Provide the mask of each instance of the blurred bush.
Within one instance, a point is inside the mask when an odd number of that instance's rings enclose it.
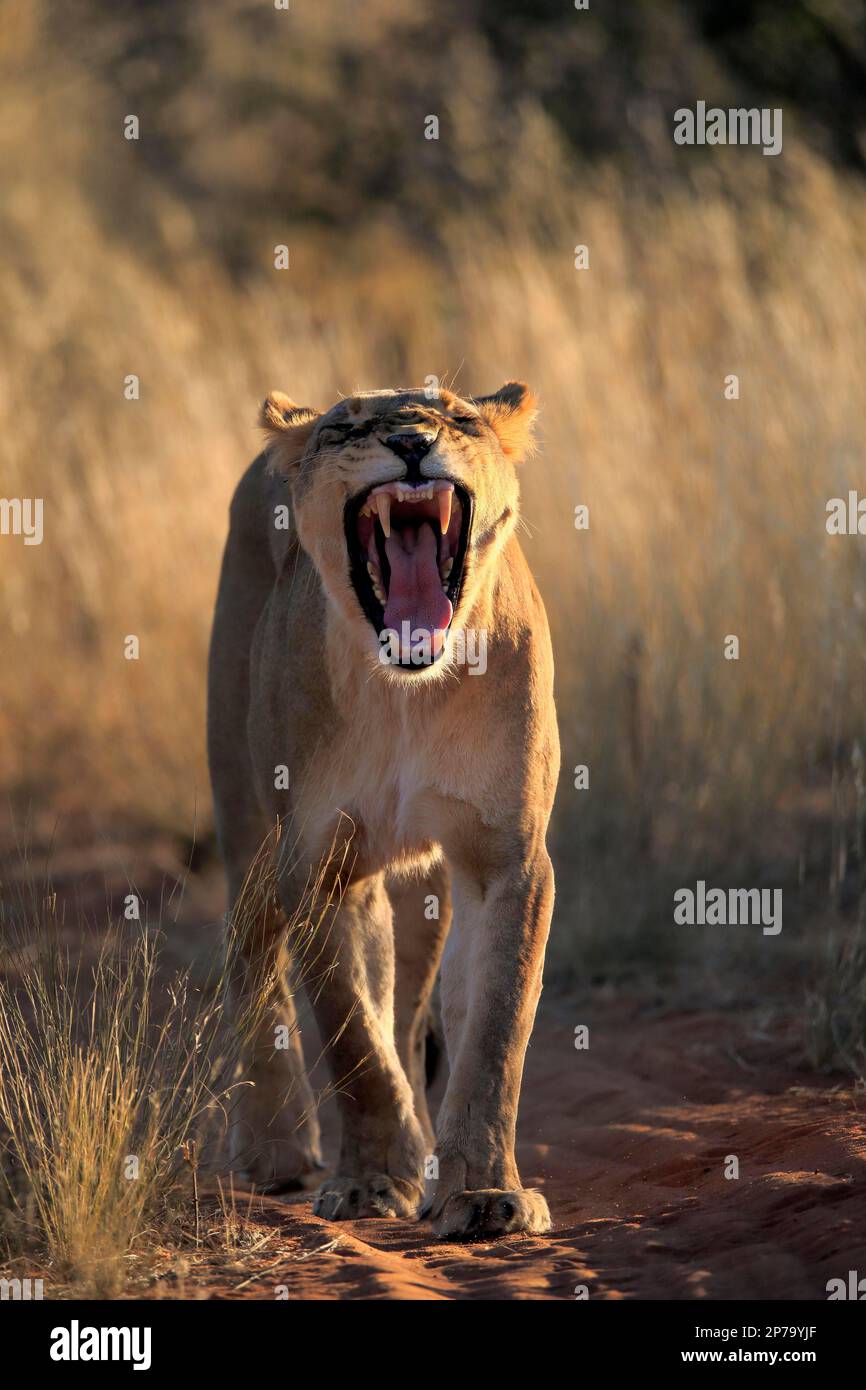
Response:
[[[707,150],[684,153],[670,141],[673,110],[702,96],[712,105],[783,105],[787,137],[797,135],[829,158],[866,168],[866,11],[859,0],[641,0],[578,11],[566,0],[343,0],[292,0],[289,11],[276,11],[269,0],[83,0],[72,7],[5,0],[3,44],[15,54],[10,29],[27,33],[20,60],[36,80],[48,50],[67,57],[69,95],[87,85],[98,97],[77,173],[114,231],[136,242],[149,255],[165,255],[160,214],[166,195],[184,205],[187,242],[212,246],[234,271],[258,267],[263,242],[276,226],[325,226],[355,235],[374,221],[396,224],[424,244],[437,243],[444,219],[519,204],[526,227],[543,225],[551,184],[574,182],[593,162],[614,161],[623,175],[658,187],[712,157]],[[121,161],[114,156],[121,118],[138,113],[145,133]],[[421,138],[427,114],[440,117],[439,141]],[[175,256],[185,235],[176,218],[169,251]]]

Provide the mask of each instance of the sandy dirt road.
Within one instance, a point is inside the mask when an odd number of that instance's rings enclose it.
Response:
[[[519,1158],[524,1182],[544,1189],[555,1225],[549,1238],[518,1236],[468,1245],[436,1243],[424,1224],[366,1220],[333,1225],[312,1216],[310,1198],[255,1199],[255,1220],[275,1229],[258,1271],[247,1260],[243,1281],[228,1271],[193,1274],[197,1296],[274,1298],[276,1285],[284,1285],[291,1299],[574,1299],[579,1285],[591,1299],[826,1299],[826,1281],[866,1267],[866,1135],[862,1092],[822,1081],[790,1064],[791,1040],[784,1027],[768,1036],[758,1015],[700,1012],[665,1013],[621,999],[593,1005],[590,1049],[579,1053],[573,1046],[574,1025],[584,1016],[561,1000],[545,1004],[528,1057],[520,1122]],[[739,1159],[739,1179],[724,1177],[728,1154]],[[325,1115],[326,1145],[333,1155],[334,1129]]]
[[[827,1281],[855,1270],[866,1277],[866,1091],[841,1077],[822,1078],[800,1061],[803,1029],[793,1005],[759,999],[714,1008],[693,983],[689,1008],[671,1003],[682,991],[641,992],[602,986],[574,1001],[546,988],[528,1055],[521,1103],[518,1151],[523,1181],[545,1191],[555,1225],[550,1235],[466,1244],[436,1242],[427,1224],[369,1220],[332,1224],[311,1215],[312,1194],[275,1198],[236,1191],[235,1202],[249,1228],[234,1255],[223,1249],[149,1251],[132,1262],[128,1294],[134,1297],[274,1299],[281,1285],[292,1299],[574,1299],[580,1285],[591,1299],[825,1300]],[[188,885],[166,940],[166,969],[202,962],[212,950],[222,907],[222,881],[216,873]],[[91,853],[86,874],[77,863],[60,879],[68,897],[92,909],[123,891],[117,869],[95,874]],[[337,1139],[333,1100],[321,1109],[326,1158],[333,1164]],[[590,1025],[590,1048],[576,1051],[573,1032],[578,1024]],[[729,1154],[739,1161],[739,1178],[724,1177]],[[152,899],[165,897],[154,869]]]

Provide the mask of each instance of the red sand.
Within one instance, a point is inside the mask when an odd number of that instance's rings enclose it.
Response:
[[[254,1200],[254,1219],[277,1228],[257,1271],[246,1261],[244,1278],[212,1269],[192,1274],[197,1296],[274,1298],[276,1285],[285,1285],[291,1298],[459,1299],[574,1298],[576,1285],[586,1285],[589,1298],[826,1299],[826,1282],[856,1267],[866,1274],[866,1134],[857,1093],[791,1067],[792,1037],[768,1037],[754,1015],[703,1012],[653,1013],[622,1000],[592,1007],[591,1048],[579,1053],[573,1046],[573,1026],[587,1015],[558,1002],[544,1007],[528,1057],[521,1112],[519,1154],[524,1183],[543,1187],[555,1225],[550,1237],[514,1237],[468,1245],[435,1243],[426,1225],[370,1220],[333,1224],[312,1217],[309,1197]],[[740,1178],[724,1178],[725,1157],[739,1157]],[[326,1140],[332,1149],[333,1128],[326,1123]]]
[[[782,1019],[778,1006],[663,1010],[630,994],[598,990],[578,1005],[546,991],[528,1055],[520,1113],[518,1153],[524,1183],[544,1189],[555,1227],[547,1238],[520,1236],[468,1245],[436,1243],[427,1224],[369,1220],[333,1224],[311,1216],[311,1196],[250,1199],[251,1242],[234,1257],[224,1250],[143,1256],[128,1293],[138,1297],[274,1298],[281,1284],[292,1298],[574,1299],[576,1285],[585,1285],[590,1299],[826,1299],[827,1280],[866,1270],[866,1091],[841,1078],[822,1078],[797,1061],[802,1030],[799,1018]],[[222,881],[213,875],[204,883],[190,881],[180,920],[166,936],[170,965],[195,962],[211,948],[221,905]],[[332,1103],[321,1113],[327,1156],[333,1162],[335,1128]],[[590,1023],[590,1050],[574,1050],[574,1027]],[[725,1179],[725,1158],[732,1153],[739,1158],[739,1179]],[[78,864],[73,866],[66,886],[82,888]],[[93,902],[103,901],[107,884],[96,884]],[[247,1212],[247,1197],[238,1193],[237,1209]]]

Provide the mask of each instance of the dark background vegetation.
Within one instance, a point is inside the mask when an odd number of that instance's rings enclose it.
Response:
[[[149,215],[148,202],[164,188],[184,201],[201,236],[239,273],[258,266],[258,232],[276,217],[351,234],[381,219],[399,223],[414,237],[435,245],[443,216],[501,208],[523,187],[518,164],[528,158],[526,127],[542,122],[549,130],[552,156],[573,179],[597,162],[611,162],[627,177],[661,193],[672,179],[688,178],[694,164],[670,140],[673,111],[700,95],[710,106],[783,106],[786,137],[797,137],[827,158],[862,172],[866,166],[866,8],[854,0],[634,0],[626,5],[595,0],[589,11],[576,13],[568,0],[385,0],[361,7],[349,0],[292,0],[292,9],[276,16],[265,0],[86,0],[53,13],[54,43],[76,48],[102,84],[106,113],[147,112],[148,132],[120,180],[94,147],[85,173],[116,231],[132,236],[154,257],[163,253],[157,218]],[[440,140],[419,143],[418,131],[427,113],[440,115]],[[527,202],[520,209],[529,226],[544,226],[544,208]]]

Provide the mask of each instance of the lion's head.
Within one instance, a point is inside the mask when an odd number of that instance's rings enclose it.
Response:
[[[465,623],[478,588],[517,522],[518,488],[515,466],[529,449],[536,402],[522,383],[509,383],[493,396],[463,400],[449,391],[400,390],[367,392],[343,400],[324,413],[297,406],[281,393],[272,392],[263,405],[261,417],[273,468],[290,480],[298,536],[321,577],[328,598],[356,628],[370,651],[404,674],[430,671],[449,648],[448,637]]]

